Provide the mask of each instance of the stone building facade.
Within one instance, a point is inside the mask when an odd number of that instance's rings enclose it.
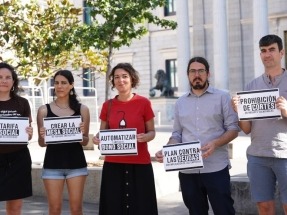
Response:
[[[119,62],[130,62],[139,71],[141,79],[140,86],[135,91],[144,96],[149,97],[149,89],[155,85],[156,81],[154,77],[157,70],[162,69],[166,71],[175,90],[175,95],[178,96],[189,90],[188,80],[186,74],[186,68],[188,60],[193,56],[202,56],[207,58],[210,64],[211,72],[210,83],[216,87],[226,89],[231,93],[242,90],[245,84],[255,77],[261,74],[263,70],[259,56],[258,41],[260,37],[270,33],[279,35],[284,41],[285,50],[287,50],[287,7],[286,0],[234,0],[230,1],[224,0],[169,0],[171,14],[165,15],[165,8],[159,8],[152,12],[162,18],[177,21],[179,27],[175,30],[167,29],[162,29],[156,26],[148,24],[149,33],[139,40],[134,40],[129,47],[123,47],[114,53],[112,65],[116,65]],[[103,76],[96,80],[95,84],[98,94],[99,109],[105,98],[105,77]],[[286,67],[286,55],[282,62],[282,67]],[[78,0],[73,0],[76,5],[84,4]],[[114,96],[115,92],[111,92],[110,97]],[[153,104],[157,98],[152,98]]]

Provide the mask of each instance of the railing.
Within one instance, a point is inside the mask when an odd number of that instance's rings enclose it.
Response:
[[[40,106],[50,102],[53,100],[53,93],[54,87],[38,86],[22,86],[21,89],[20,95],[28,100],[31,108],[33,122],[37,122],[35,121],[38,109]],[[81,103],[86,105],[89,109],[90,111],[91,123],[95,123],[95,125],[98,125],[99,118],[98,117],[98,100],[97,91],[95,88],[89,87],[75,87],[75,90]],[[91,92],[92,96],[84,96],[83,91],[87,90]]]

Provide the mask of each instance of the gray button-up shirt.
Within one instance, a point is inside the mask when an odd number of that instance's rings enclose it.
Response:
[[[253,120],[251,130],[251,144],[247,150],[247,154],[255,156],[269,157],[282,158],[287,158],[287,117],[283,117],[282,119],[277,119]],[[269,77],[265,74],[262,75],[250,82],[245,88],[245,90],[253,90],[266,89],[279,88],[279,94],[287,100],[287,73],[285,70],[282,74],[276,77],[274,83],[271,83]]]
[[[233,109],[231,105],[231,100],[230,96],[227,92],[213,88],[210,85],[205,92],[201,96],[197,96],[191,92],[180,97],[175,104],[175,110],[173,130],[171,138],[174,139],[180,143],[199,140],[202,146],[210,141],[223,135],[226,131],[231,130],[239,131],[237,114]],[[230,164],[228,154],[228,145],[224,145],[217,148],[211,156],[203,160],[204,164],[204,169],[183,170],[180,172],[187,173],[206,173],[219,171],[221,170]]]

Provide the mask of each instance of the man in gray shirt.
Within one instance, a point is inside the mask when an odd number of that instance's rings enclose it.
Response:
[[[245,90],[256,90],[278,88],[280,96],[276,102],[276,107],[281,110],[282,118],[280,119],[271,119],[247,121],[239,121],[240,128],[247,134],[251,133],[251,144],[247,150],[247,156],[248,160],[247,167],[247,173],[250,181],[251,195],[252,201],[257,202],[258,211],[260,215],[266,214],[271,215],[277,214],[275,211],[275,204],[274,200],[275,188],[276,183],[278,182],[280,197],[286,215],[287,213],[287,117],[287,75],[285,69],[282,69],[281,65],[281,61],[284,55],[283,44],[281,38],[276,35],[266,35],[259,40],[260,55],[265,71],[262,75],[256,78],[246,85]],[[232,97],[232,104],[236,112],[239,96]]]
[[[209,84],[208,78],[210,77],[209,65],[206,59],[199,57],[194,57],[188,62],[187,73],[191,88],[189,92],[179,98],[175,105],[174,123],[172,135],[167,144],[174,144],[199,140],[202,146],[202,152],[204,169],[197,169],[183,170],[179,172],[179,176],[183,200],[191,215],[208,215],[208,199],[215,215],[230,215],[235,214],[233,206],[234,201],[231,197],[230,180],[229,170],[230,164],[228,154],[228,143],[238,136],[239,127],[238,126],[238,118],[236,113],[232,108],[229,95],[227,92],[213,88]],[[162,151],[158,151],[155,156],[159,163],[163,161]]]

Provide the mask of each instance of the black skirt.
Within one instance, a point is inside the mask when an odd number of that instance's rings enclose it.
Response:
[[[31,159],[29,151],[27,147],[22,150],[10,153],[0,153],[0,201],[3,201],[20,199],[32,196],[32,190],[31,163]]]
[[[105,162],[103,168],[101,186],[100,202],[99,211],[99,215],[157,215],[158,213],[155,187],[153,170],[151,164],[129,164],[113,163]]]

